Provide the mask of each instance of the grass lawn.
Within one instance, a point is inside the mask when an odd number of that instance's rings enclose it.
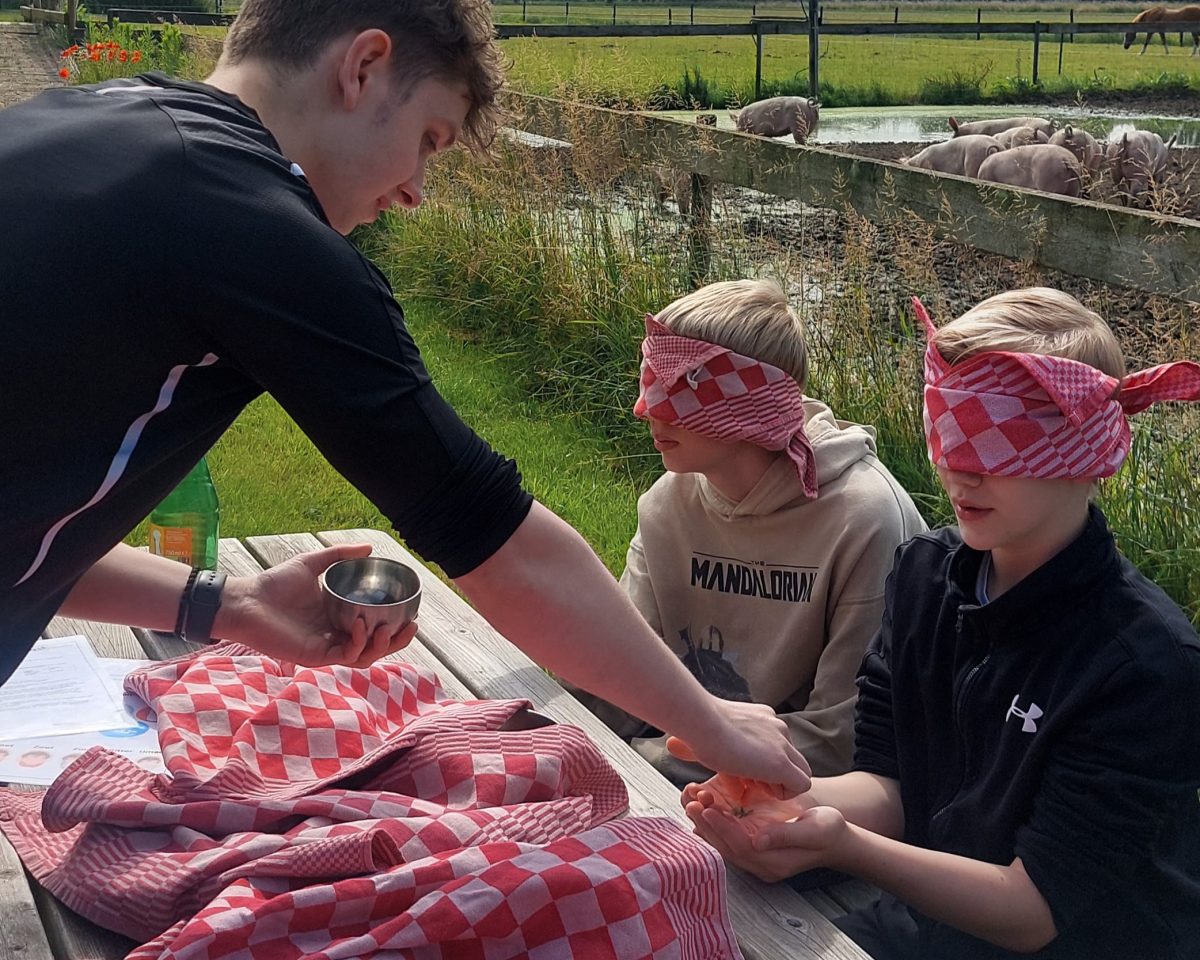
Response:
[[[637,489],[612,459],[612,450],[596,428],[572,416],[548,410],[516,389],[504,358],[492,355],[486,348],[469,343],[438,325],[436,307],[422,305],[406,309],[410,328],[443,395],[495,448],[516,459],[523,473],[527,489],[580,530],[615,574],[623,568],[626,548],[636,526]],[[241,537],[253,535],[360,527],[392,530],[386,519],[330,466],[301,431],[272,399],[263,396],[246,410],[208,456],[222,505],[222,536]],[[145,544],[145,525],[134,531],[126,542]],[[397,451],[397,460],[403,464],[404,451]]]
[[[752,98],[755,66],[754,43],[749,37],[652,38],[521,38],[504,41],[502,48],[512,62],[511,75],[516,88],[545,95],[568,88],[580,93],[636,101],[648,101],[661,86],[677,86],[685,70],[698,71],[706,82],[746,98]],[[987,94],[1008,77],[1032,78],[1032,42],[1028,40],[909,37],[835,37],[821,39],[821,83],[845,90],[878,88],[896,103],[914,101],[926,78],[982,77],[982,93]],[[1200,60],[1173,46],[1169,56],[1159,46],[1143,56],[1114,44],[1082,43],[1064,45],[1062,77],[1057,74],[1058,44],[1043,43],[1040,55],[1040,81],[1051,90],[1061,85],[1095,83],[1120,89],[1152,85],[1175,73],[1200,86]],[[803,37],[770,37],[764,41],[763,74],[765,83],[793,81],[807,75],[808,41]]]
[[[1137,3],[1020,3],[1013,0],[951,3],[932,3],[909,0],[898,4],[845,2],[822,3],[825,22],[893,22],[896,6],[900,7],[899,22],[941,22],[975,20],[977,9],[982,9],[983,22],[1040,20],[1044,22],[1067,21],[1072,8],[1079,21],[1119,21],[1131,19],[1144,6]],[[685,1],[677,3],[616,3],[617,23],[698,23],[747,22],[753,14],[761,18],[796,18],[805,15],[808,4],[802,0],[792,3],[689,3]],[[496,23],[612,23],[613,5],[608,3],[535,1],[523,5],[519,2],[502,2],[493,4],[493,15]]]

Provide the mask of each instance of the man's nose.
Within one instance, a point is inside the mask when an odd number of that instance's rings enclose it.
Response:
[[[421,204],[423,197],[424,169],[423,165],[411,179],[399,187],[397,197],[397,202],[406,209],[415,209]]]

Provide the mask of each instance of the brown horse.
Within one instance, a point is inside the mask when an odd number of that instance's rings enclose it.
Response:
[[[1200,23],[1200,5],[1192,5],[1176,8],[1171,8],[1161,5],[1157,5],[1143,11],[1135,17],[1132,22],[1153,25],[1146,33],[1146,38],[1140,54],[1144,54],[1155,32],[1159,35],[1162,41],[1165,53],[1169,52],[1167,46],[1166,34],[1172,23]],[[1197,56],[1200,51],[1200,32],[1192,31],[1193,41],[1192,56]],[[1124,33],[1124,49],[1128,49],[1135,41],[1137,31]]]

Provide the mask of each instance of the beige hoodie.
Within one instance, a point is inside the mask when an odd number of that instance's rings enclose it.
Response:
[[[884,584],[898,544],[927,528],[907,493],[875,456],[874,429],[836,420],[825,404],[805,398],[806,428],[816,459],[820,495],[813,501],[805,498],[793,461],[781,455],[740,503],[728,500],[700,474],[665,474],[639,499],[639,527],[630,546],[621,583],[643,616],[711,692],[722,698],[771,704],[790,726],[792,739],[819,776],[848,771],[852,762],[855,680],[862,657],[882,618]],[[704,770],[675,762],[665,753],[664,739],[637,719],[585,693],[581,698],[670,778],[683,782],[704,775]]]

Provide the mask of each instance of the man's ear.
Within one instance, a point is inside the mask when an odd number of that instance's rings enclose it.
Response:
[[[390,71],[393,48],[391,37],[383,30],[372,28],[356,34],[344,49],[339,63],[337,76],[339,97],[343,108],[351,113],[359,106],[365,93],[373,84],[386,82]]]

